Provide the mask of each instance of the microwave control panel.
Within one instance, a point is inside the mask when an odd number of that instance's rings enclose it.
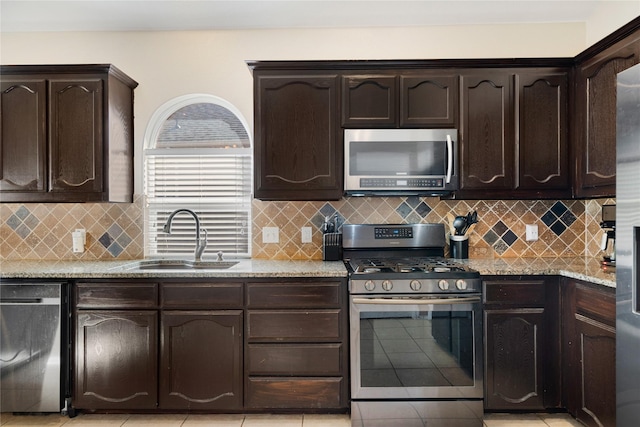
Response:
[[[367,188],[385,188],[389,189],[400,188],[444,188],[444,178],[401,178],[403,179],[395,178],[360,178],[360,187],[364,189]]]

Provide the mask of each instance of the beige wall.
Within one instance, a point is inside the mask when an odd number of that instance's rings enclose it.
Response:
[[[640,15],[640,0],[635,0],[615,1],[605,0],[597,3],[597,7],[591,17],[586,24],[586,42],[587,46],[591,46],[611,33],[629,22]]]
[[[113,63],[140,83],[135,93],[136,193],[142,193],[142,150],[144,133],[153,112],[166,101],[186,93],[208,93],[224,98],[238,107],[249,123],[253,123],[252,76],[245,64],[246,60],[350,59],[414,59],[469,58],[552,57],[572,56],[585,48],[585,25],[578,23],[563,24],[406,28],[319,29],[183,32],[45,33],[4,33],[0,41],[1,64]]]

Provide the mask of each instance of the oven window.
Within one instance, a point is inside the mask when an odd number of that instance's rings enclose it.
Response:
[[[368,311],[360,313],[360,369],[362,387],[423,387],[474,386],[474,374],[473,311],[420,311],[376,312]]]

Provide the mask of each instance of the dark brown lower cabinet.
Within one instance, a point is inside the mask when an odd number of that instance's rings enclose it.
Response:
[[[93,409],[156,409],[158,383],[157,364],[157,330],[158,318],[157,311],[115,310],[79,310],[76,315],[76,329],[75,388],[73,403],[74,408]]]
[[[162,409],[207,409],[230,410],[242,408],[242,336],[243,314],[242,310],[229,310],[215,311],[195,310],[193,311],[163,311],[161,316],[162,332],[161,370],[159,404]]]
[[[566,303],[563,308],[564,366],[564,387],[567,410],[586,426],[611,427],[616,426],[615,411],[615,376],[615,290],[572,279],[563,279],[563,301]]]
[[[236,411],[305,410],[321,412],[346,412],[349,406],[348,391],[348,361],[346,303],[346,281],[338,278],[260,279],[247,283],[241,280],[192,279],[188,281],[167,278],[155,282],[147,280],[94,280],[75,283],[74,302],[75,347],[73,409],[128,411]]]
[[[558,281],[555,277],[535,276],[531,277],[517,276],[485,278],[484,285],[485,374],[485,410],[541,410],[561,407],[560,396],[560,327],[557,321],[559,304]]]
[[[346,311],[343,306],[346,302],[346,285],[345,281],[328,279],[288,280],[247,283],[247,295],[245,363],[245,408],[259,410],[284,409],[345,411],[348,407],[348,375],[347,326]]]

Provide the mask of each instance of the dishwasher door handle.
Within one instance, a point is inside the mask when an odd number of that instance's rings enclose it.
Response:
[[[30,304],[40,304],[44,303],[43,298],[12,298],[14,299],[2,298],[4,299],[0,299],[0,304],[5,305],[9,305]]]

